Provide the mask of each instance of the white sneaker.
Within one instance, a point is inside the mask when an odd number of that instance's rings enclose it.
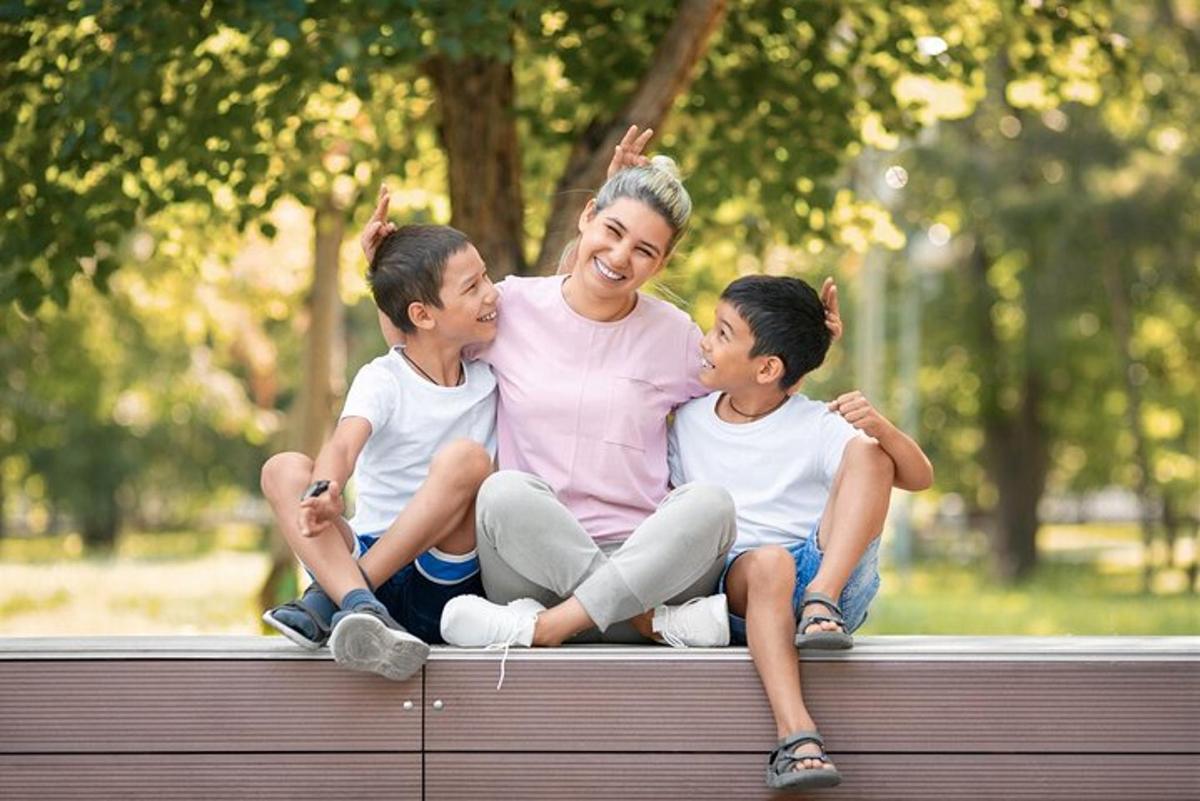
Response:
[[[678,648],[727,646],[730,641],[730,635],[727,600],[724,594],[695,598],[677,606],[656,606],[652,621],[652,629],[667,644]]]
[[[546,608],[534,599],[518,599],[504,606],[490,602],[476,595],[463,595],[452,599],[445,605],[442,615],[440,628],[443,639],[449,644],[462,647],[484,647],[531,646],[537,615]]]

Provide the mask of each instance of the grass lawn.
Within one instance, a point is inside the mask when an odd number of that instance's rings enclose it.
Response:
[[[254,529],[229,527],[206,533],[127,534],[112,557],[83,557],[78,536],[0,540],[0,636],[202,633],[251,634],[261,632],[255,595],[267,572],[268,560]],[[1200,599],[1184,592],[1182,571],[1162,574],[1151,595],[1140,594],[1140,549],[1130,528],[1048,527],[1043,536],[1045,559],[1035,577],[1019,587],[1008,587],[990,580],[985,562],[924,561],[903,575],[885,565],[884,582],[862,634],[1031,634],[1035,635],[1200,634]]]

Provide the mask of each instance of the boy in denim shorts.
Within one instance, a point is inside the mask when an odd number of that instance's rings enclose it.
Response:
[[[482,593],[474,534],[474,500],[479,486],[491,471],[495,445],[496,380],[486,364],[461,358],[464,347],[490,341],[495,336],[498,295],[475,248],[462,233],[444,226],[412,225],[397,229],[386,221],[387,196],[384,190],[363,242],[370,261],[368,278],[389,352],[365,365],[352,381],[338,425],[314,461],[299,453],[276,454],[263,466],[262,485],[282,534],[315,580],[300,599],[265,612],[263,620],[303,647],[316,648],[328,642],[337,663],[402,681],[420,669],[429,652],[428,642],[440,642],[440,617],[445,603],[457,595]],[[356,514],[346,522],[341,490],[353,471],[357,486]]]
[[[833,338],[827,319],[838,329],[835,289],[830,291],[830,310],[810,286],[795,278],[748,276],[733,282],[720,297],[714,326],[702,340],[702,382],[714,391],[679,408],[672,427],[669,452],[673,485],[702,480],[717,483],[731,491],[737,509],[738,533],[720,588],[727,595],[731,641],[748,645],[772,709],[780,741],[768,762],[767,781],[772,788],[803,790],[832,786],[841,781],[802,699],[796,648],[848,648],[879,586],[878,543],[893,486],[916,492],[932,484],[932,467],[918,445],[879,414],[859,392],[849,393],[826,405],[794,392],[804,376],[822,363]]]

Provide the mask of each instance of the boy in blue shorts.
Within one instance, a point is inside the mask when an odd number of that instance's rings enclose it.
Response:
[[[315,580],[300,599],[268,611],[263,620],[297,643],[314,649],[328,642],[337,663],[402,681],[420,669],[429,652],[428,642],[440,642],[440,616],[446,601],[460,594],[482,594],[474,535],[474,499],[480,484],[491,471],[495,445],[495,380],[487,364],[461,359],[464,347],[490,341],[495,336],[498,295],[475,248],[462,233],[444,226],[394,226],[386,222],[387,195],[384,191],[363,243],[379,241],[378,249],[370,253],[369,281],[389,351],[361,368],[351,385],[338,424],[314,462],[300,453],[277,454],[264,465],[261,484],[284,538]],[[352,472],[356,476],[357,496],[355,516],[346,522],[341,491]]]
[[[826,405],[793,392],[803,377],[823,362],[831,341],[824,304],[809,284],[794,278],[750,276],[735,280],[720,297],[714,326],[702,340],[702,382],[714,391],[681,407],[676,414],[668,449],[674,486],[694,481],[716,482],[731,491],[737,510],[738,536],[721,583],[728,602],[731,641],[748,645],[776,721],[779,744],[768,760],[767,782],[771,788],[804,790],[836,785],[840,780],[802,699],[796,648],[848,648],[879,586],[878,543],[893,486],[916,492],[932,484],[932,467],[918,445],[879,414],[860,393],[852,392]]]

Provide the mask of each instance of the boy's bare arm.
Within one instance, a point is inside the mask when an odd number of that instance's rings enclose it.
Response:
[[[921,448],[913,439],[900,430],[874,408],[861,392],[855,391],[843,395],[828,404],[829,409],[839,414],[856,428],[875,439],[892,460],[896,466],[894,487],[910,491],[919,491],[930,488],[933,481],[933,470],[931,464]]]
[[[323,531],[344,513],[345,505],[341,490],[353,471],[356,461],[372,431],[370,423],[363,417],[347,417],[339,422],[329,441],[323,446],[314,463],[311,482],[325,481],[329,482],[326,490],[302,501],[300,510],[299,527],[303,536],[315,536]]]

